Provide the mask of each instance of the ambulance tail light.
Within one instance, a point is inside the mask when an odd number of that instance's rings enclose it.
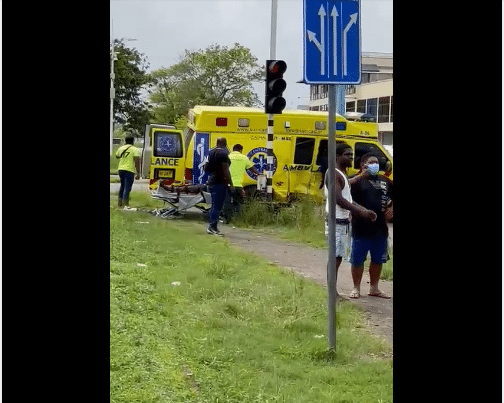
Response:
[[[193,182],[192,181],[192,169],[190,168],[185,168],[185,180]]]
[[[227,118],[216,118],[216,126],[227,126]]]

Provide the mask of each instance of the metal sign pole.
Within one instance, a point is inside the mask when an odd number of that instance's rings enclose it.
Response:
[[[328,254],[327,275],[328,297],[328,343],[329,349],[336,353],[336,330],[335,326],[336,314],[336,275],[335,268],[336,258],[335,254],[336,250],[335,218],[336,214],[335,195],[336,142],[335,139],[335,114],[336,108],[335,85],[329,83],[328,88],[328,187],[328,207],[329,212],[328,219]]]

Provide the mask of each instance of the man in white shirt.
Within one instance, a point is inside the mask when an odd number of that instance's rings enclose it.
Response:
[[[335,227],[336,237],[336,262],[335,264],[336,276],[343,257],[348,258],[350,250],[349,246],[350,244],[350,213],[355,215],[372,221],[376,220],[376,213],[363,207],[358,204],[353,202],[350,190],[350,186],[346,174],[346,169],[352,165],[353,153],[351,146],[343,142],[338,142],[336,146],[336,168],[335,185],[336,207],[336,223]],[[326,197],[326,208],[325,233],[328,240],[328,216],[329,211],[328,198],[328,174],[326,171],[326,176],[324,182],[324,193]]]

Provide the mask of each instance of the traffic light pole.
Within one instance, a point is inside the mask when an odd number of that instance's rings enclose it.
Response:
[[[336,160],[335,121],[335,117],[337,104],[336,100],[335,91],[336,84],[328,84],[328,91],[328,166],[327,170],[328,174],[328,205],[329,209],[328,216],[328,255],[327,274],[328,296],[328,348],[334,355],[336,351],[336,330],[335,326],[336,314],[336,296],[337,298],[336,288],[337,274],[335,270],[336,262],[336,239],[335,228],[336,224],[335,220],[336,216],[335,178]]]
[[[270,59],[275,59],[276,57],[276,33],[277,11],[277,0],[272,0],[271,19],[271,27],[270,48]]]
[[[267,200],[272,202],[272,186],[273,164],[273,143],[274,133],[273,129],[274,119],[274,114],[267,114],[268,123],[267,130],[267,163],[266,182]],[[270,59],[274,60],[276,57],[276,34],[277,12],[277,0],[272,0],[271,17],[271,26],[270,49]]]
[[[268,119],[267,134],[267,167],[266,180],[267,200],[272,202],[272,186],[273,164],[273,145],[274,131],[273,127],[274,123],[274,114],[267,114]]]

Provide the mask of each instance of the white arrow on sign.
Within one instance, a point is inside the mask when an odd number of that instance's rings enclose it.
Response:
[[[320,58],[321,62],[320,64],[321,66],[320,74],[325,76],[325,44],[324,40],[325,36],[325,26],[324,21],[326,13],[322,4],[319,10],[318,14],[320,18],[321,34],[321,39],[320,43],[316,38],[316,34],[314,32],[307,30],[309,41],[313,42],[321,54]]]
[[[346,26],[343,32],[343,75],[347,76],[347,34],[350,29],[355,23],[356,25],[358,13],[350,14],[350,18],[351,17],[349,22]]]
[[[330,15],[333,19],[333,74],[337,76],[337,18],[339,15],[338,13],[335,5],[333,5],[333,8]]]

